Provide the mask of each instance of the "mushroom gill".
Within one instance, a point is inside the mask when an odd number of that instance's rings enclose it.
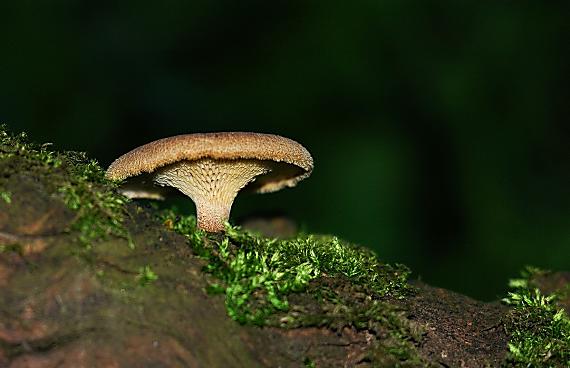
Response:
[[[196,206],[197,222],[200,228],[209,232],[218,232],[224,230],[224,222],[228,221],[232,204],[239,191],[257,177],[271,171],[270,163],[262,160],[245,159],[227,160],[205,158],[193,161],[185,160],[164,167],[158,170],[154,177],[154,182],[161,186],[175,187],[192,199]]]

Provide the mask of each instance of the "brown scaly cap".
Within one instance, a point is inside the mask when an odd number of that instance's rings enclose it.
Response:
[[[181,161],[190,161],[204,158],[232,160],[236,159],[255,159],[293,165],[297,170],[281,169],[277,166],[272,174],[258,180],[253,189],[258,192],[272,192],[287,186],[294,186],[300,181],[309,176],[313,168],[313,160],[309,152],[300,144],[290,139],[276,135],[268,134],[244,132],[222,132],[218,133],[204,133],[180,135],[157,140],[134,149],[115,160],[108,168],[106,175],[111,180],[122,180],[144,173],[151,173],[164,166]]]

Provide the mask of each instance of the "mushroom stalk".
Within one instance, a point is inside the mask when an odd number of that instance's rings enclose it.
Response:
[[[224,230],[224,223],[229,220],[229,216],[233,200],[229,203],[212,203],[204,200],[194,199],[196,209],[197,223],[197,227],[208,232],[220,232]]]
[[[209,232],[219,232],[224,230],[224,223],[229,220],[229,216],[232,204],[239,191],[258,176],[268,173],[270,169],[270,164],[264,161],[247,159],[225,160],[218,160],[206,158],[194,161],[182,161],[165,167],[159,170],[153,179],[155,183],[162,186],[171,186],[177,188],[183,193],[192,199],[196,206],[198,227]]]

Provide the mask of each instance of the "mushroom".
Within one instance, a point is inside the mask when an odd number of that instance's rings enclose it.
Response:
[[[109,167],[105,176],[112,180],[125,181],[119,189],[128,198],[140,198],[163,199],[169,187],[174,187],[192,199],[196,207],[198,227],[209,232],[221,232],[224,228],[224,222],[228,220],[232,204],[239,191],[245,187],[259,193],[275,192],[285,187],[293,187],[311,174],[313,167],[313,160],[309,152],[300,144],[290,139],[276,135],[244,132],[223,132],[180,135],[157,140],[134,149],[115,160]]]

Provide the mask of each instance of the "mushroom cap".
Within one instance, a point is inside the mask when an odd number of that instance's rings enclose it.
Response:
[[[220,132],[218,133],[201,133],[180,135],[157,140],[136,148],[115,160],[109,167],[106,173],[107,178],[114,180],[122,180],[142,174],[150,174],[162,167],[182,161],[192,161],[205,158],[226,160],[255,159],[272,163],[272,171],[259,177],[247,187],[259,193],[278,191],[284,187],[292,187],[311,174],[313,167],[313,160],[309,152],[300,144],[290,139],[278,135],[246,132]]]

